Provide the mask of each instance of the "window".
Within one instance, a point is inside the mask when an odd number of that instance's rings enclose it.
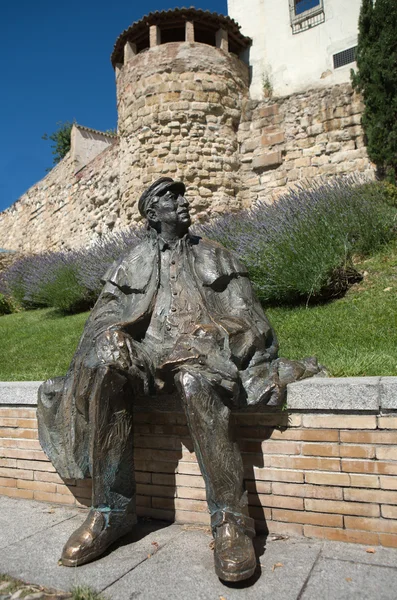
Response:
[[[336,69],[351,63],[355,62],[356,58],[357,46],[356,46],[333,55],[333,59],[334,69]]]
[[[295,0],[295,15],[299,15],[306,11],[314,8],[319,6],[321,4],[320,0]]]
[[[293,34],[299,33],[320,24],[324,22],[325,18],[324,9],[324,0],[289,0],[291,24]]]

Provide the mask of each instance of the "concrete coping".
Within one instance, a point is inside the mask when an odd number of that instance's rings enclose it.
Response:
[[[353,412],[370,412],[397,411],[397,377],[351,377],[347,378],[312,378],[288,385],[287,395],[287,406],[290,411]],[[12,405],[37,406],[37,392],[41,381],[26,381],[24,382],[0,382],[0,405]],[[182,410],[179,400],[176,396],[168,396],[155,398],[138,400],[137,410],[141,412],[145,410],[176,411]],[[247,408],[250,412],[261,412],[269,410],[268,406]]]

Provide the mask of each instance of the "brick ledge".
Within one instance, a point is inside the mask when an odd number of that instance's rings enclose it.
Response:
[[[386,412],[397,412],[397,377],[360,377],[338,378],[313,378],[288,385],[287,404],[289,411],[354,412],[369,412],[373,413]],[[24,381],[22,382],[0,382],[0,405],[35,406],[37,402],[37,392],[41,381]],[[155,398],[142,399],[137,402],[136,410],[140,412],[149,410],[160,411],[182,411],[179,400],[175,395]],[[265,406],[248,408],[247,412],[265,412],[272,410]]]

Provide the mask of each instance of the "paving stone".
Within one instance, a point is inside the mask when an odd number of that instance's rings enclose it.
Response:
[[[397,569],[342,560],[326,558],[321,558],[315,567],[300,600],[317,600],[321,598],[328,600],[350,600],[354,599],[367,600],[395,600],[397,585]]]
[[[151,559],[141,564],[105,591],[110,597],[125,600],[138,597],[147,600],[165,600],[171,598],[193,598],[197,600],[213,600],[222,597],[232,600],[244,597],[244,600],[253,600],[267,598],[279,598],[283,600],[296,600],[297,592],[303,585],[321,548],[321,543],[303,540],[269,542],[263,555],[263,538],[257,538],[257,544],[260,554],[258,571],[250,581],[236,586],[223,584],[215,574],[213,562],[213,552],[210,548],[211,536],[202,531],[187,530]],[[276,568],[276,564],[283,565]]]
[[[66,520],[70,519],[75,516],[78,511],[75,509],[70,509],[60,506],[55,506],[30,500],[18,499],[0,496],[0,548],[4,548],[10,544],[17,542]],[[1,554],[3,557],[6,553],[4,551]]]

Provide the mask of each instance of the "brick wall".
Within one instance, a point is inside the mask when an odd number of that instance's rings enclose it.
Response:
[[[256,519],[257,528],[279,534],[298,535],[397,548],[397,417],[392,414],[360,414],[353,414],[283,413],[239,414],[235,416],[238,435],[244,460],[251,515]],[[209,524],[204,485],[192,448],[184,415],[179,412],[135,413],[135,462],[137,485],[137,510],[139,515],[187,523]],[[90,504],[90,481],[61,480],[39,446],[34,407],[0,406],[0,495],[28,498],[55,503],[86,506]]]

